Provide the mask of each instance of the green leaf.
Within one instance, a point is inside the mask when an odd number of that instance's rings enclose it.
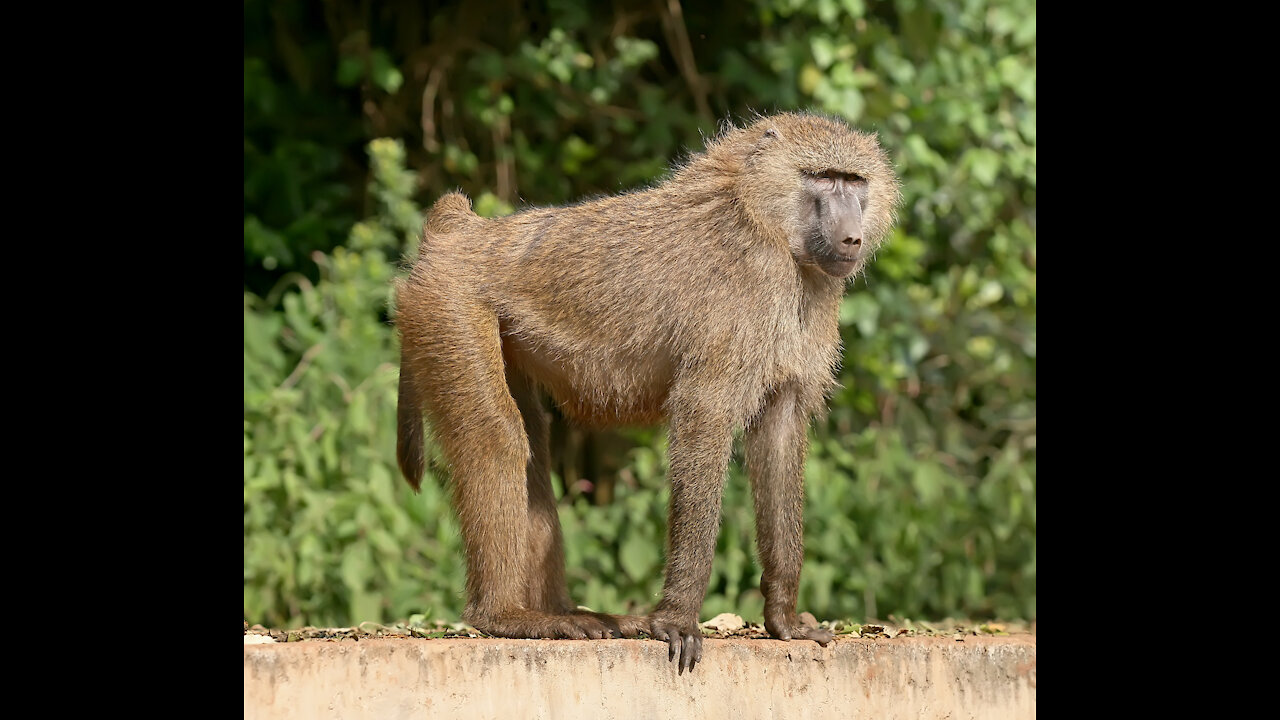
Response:
[[[339,85],[345,87],[350,87],[355,85],[364,77],[365,69],[365,64],[363,59],[355,56],[345,56],[339,61],[336,80]]]
[[[810,45],[813,57],[818,67],[822,69],[826,69],[834,62],[836,55],[836,51],[834,43],[828,38],[821,36],[817,36],[810,39]]]
[[[367,544],[363,542],[358,542],[347,547],[342,556],[339,573],[344,585],[353,593],[363,590],[369,577],[372,564],[372,558]]]
[[[649,578],[658,559],[654,545],[638,533],[632,532],[622,543],[619,553],[619,561],[623,569],[632,580],[641,581]]]
[[[372,54],[371,76],[375,84],[390,93],[396,92],[403,82],[403,76],[390,59],[389,55],[383,49],[375,49]]]
[[[990,186],[994,184],[1000,168],[1000,157],[995,151],[985,148],[977,148],[967,152],[966,159],[975,179],[984,186]]]

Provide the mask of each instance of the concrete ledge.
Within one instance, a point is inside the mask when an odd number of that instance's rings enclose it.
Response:
[[[1036,636],[1015,635],[1007,637],[839,639],[824,649],[814,642],[734,639],[705,641],[704,660],[691,672],[679,677],[663,643],[647,640],[566,641],[475,639],[373,639],[358,641],[261,644],[244,646],[244,720],[268,719],[521,718],[713,718],[731,720],[758,718],[1034,718],[1036,714]]]

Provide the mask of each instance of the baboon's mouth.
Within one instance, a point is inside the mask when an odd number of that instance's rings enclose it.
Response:
[[[833,258],[820,261],[819,266],[825,273],[833,277],[841,278],[845,278],[855,271],[858,265],[858,259],[842,260]]]

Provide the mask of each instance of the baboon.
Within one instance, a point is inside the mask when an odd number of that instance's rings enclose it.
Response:
[[[658,185],[568,206],[532,208],[498,219],[481,219],[459,191],[443,195],[430,210],[417,260],[397,288],[397,324],[402,344],[398,410],[398,462],[415,491],[424,473],[424,412],[447,462],[467,560],[465,621],[491,635],[530,638],[594,638],[647,635],[666,642],[681,674],[702,658],[699,612],[707,590],[720,519],[722,491],[736,429],[742,429],[755,511],[767,631],[775,638],[830,642],[831,633],[799,622],[796,604],[802,560],[803,469],[809,420],[823,410],[842,356],[836,312],[847,281],[863,268],[894,222],[899,193],[897,177],[874,135],[859,133],[839,120],[812,114],[780,114],[725,128]],[[588,427],[668,423],[671,492],[663,596],[648,617],[578,611],[567,593],[561,533],[549,474],[548,421],[542,393],[549,394],[567,418]]]

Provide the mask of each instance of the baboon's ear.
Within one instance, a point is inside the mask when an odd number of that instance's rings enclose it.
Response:
[[[775,139],[781,136],[776,129],[771,127],[765,130],[764,135],[765,138],[771,138]]]

